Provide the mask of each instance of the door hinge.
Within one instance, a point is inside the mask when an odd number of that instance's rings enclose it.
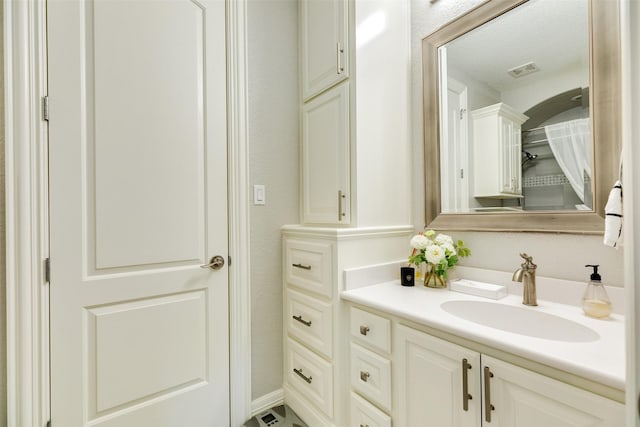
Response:
[[[43,120],[48,121],[49,121],[49,100],[48,96],[44,96],[42,99],[42,110]]]
[[[464,109],[460,109],[459,114],[459,119],[463,121],[464,115],[465,114],[467,110],[463,108]]]
[[[460,178],[463,179],[464,179],[464,169],[460,169]]]
[[[228,256],[228,266],[230,267],[232,263],[232,259],[231,256]]]
[[[48,420],[46,424],[46,427],[51,427],[51,420]]]
[[[51,269],[50,262],[50,258],[46,258],[44,262],[45,274],[45,281],[46,283],[50,283],[51,275]]]

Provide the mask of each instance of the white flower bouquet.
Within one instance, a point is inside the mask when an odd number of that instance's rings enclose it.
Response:
[[[425,265],[424,284],[429,287],[442,288],[446,287],[447,283],[447,272],[457,264],[460,257],[465,257],[470,255],[470,250],[465,246],[463,241],[459,240],[456,243],[451,236],[444,234],[438,234],[433,230],[426,230],[412,237],[410,244],[414,248],[412,253],[409,258],[409,263],[415,265],[418,273],[422,265]]]

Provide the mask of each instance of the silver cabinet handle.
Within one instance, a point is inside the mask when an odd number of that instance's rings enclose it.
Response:
[[[298,316],[294,315],[293,314],[292,318],[297,321],[303,324],[308,327],[309,327],[312,325],[312,321],[311,320],[307,321],[303,319],[301,315]]]
[[[360,329],[360,334],[364,336],[366,336],[370,329],[368,326],[362,325],[361,325],[359,329]]]
[[[360,371],[360,379],[364,382],[368,382],[369,377],[370,377],[370,372]]]
[[[293,371],[295,373],[305,381],[309,384],[313,383],[312,382],[312,377],[310,376],[308,377],[303,374],[302,369],[298,369],[294,368]]]
[[[337,74],[339,75],[343,73],[344,71],[344,67],[342,64],[342,54],[344,53],[344,49],[339,41],[336,45],[336,56]]]
[[[291,265],[293,266],[293,267],[306,270],[311,270],[313,266],[309,265],[297,263],[295,263]]]
[[[209,260],[211,261],[207,264],[201,265],[200,268],[206,269],[208,268],[212,270],[217,270],[221,269],[224,265],[225,261],[223,257],[218,255],[216,255]]]
[[[468,401],[472,399],[472,395],[468,393],[468,372],[472,367],[468,362],[468,361],[465,357],[462,361],[462,383],[463,405],[463,410],[468,412],[469,403]]]
[[[491,372],[489,367],[484,367],[484,385],[485,415],[485,419],[487,422],[491,422],[491,412],[496,408],[491,404],[490,387],[490,379],[494,376]]]
[[[343,190],[339,190],[338,193],[338,221],[342,221],[346,214],[343,210],[344,206],[343,205],[346,198],[346,195],[341,191]]]

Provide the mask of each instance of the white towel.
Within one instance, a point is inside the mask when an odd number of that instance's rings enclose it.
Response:
[[[621,181],[617,180],[610,193],[605,209],[605,224],[604,239],[603,243],[608,246],[617,247],[621,245],[622,235],[622,223],[623,219],[622,210],[622,186]]]

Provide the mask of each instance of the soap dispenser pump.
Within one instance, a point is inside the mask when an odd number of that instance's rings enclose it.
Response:
[[[592,267],[593,271],[584,294],[582,302],[582,308],[586,315],[596,318],[601,318],[609,316],[611,312],[611,303],[604,287],[601,281],[601,277],[598,273],[598,269],[599,265],[587,265],[584,267]]]

